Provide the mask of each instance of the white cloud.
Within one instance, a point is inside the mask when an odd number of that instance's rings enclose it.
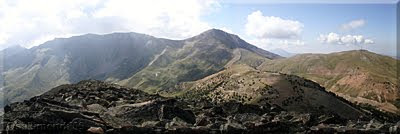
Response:
[[[331,33],[327,34],[320,34],[319,38],[316,40],[318,40],[322,43],[331,44],[338,44],[351,45],[368,44],[374,44],[374,41],[371,39],[365,39],[364,36],[360,35],[350,35],[340,36],[339,34],[335,33]]]
[[[29,47],[40,44],[43,40],[74,35],[89,33],[96,33],[101,34],[115,32],[137,32],[144,33],[156,36],[177,39],[183,39],[197,34],[211,28],[208,23],[200,19],[201,16],[209,13],[219,8],[218,0],[168,0],[170,1],[160,0],[147,1],[137,0],[128,1],[120,0],[88,0],[84,1],[80,0],[50,0],[35,0],[35,2],[28,0],[8,0],[6,1],[0,0],[0,49],[12,45],[20,45]]]
[[[321,34],[318,40],[322,41],[320,42],[333,43],[338,43],[340,42],[340,38],[338,34],[334,33],[330,33],[326,35],[323,35]]]
[[[342,24],[341,29],[343,30],[347,30],[345,31],[356,29],[364,26],[366,22],[366,21],[362,19],[357,19],[359,20],[353,20],[345,24]]]
[[[367,44],[374,44],[375,42],[374,41],[370,39],[368,39],[364,40],[364,43]]]
[[[353,37],[355,36],[348,35],[346,36],[341,37],[341,41],[345,44],[356,44],[358,41],[357,42],[356,38]]]
[[[127,29],[133,29],[134,31],[145,32],[153,35],[177,39],[187,38],[211,28],[207,23],[200,20],[200,16],[210,8],[214,7],[216,4],[216,2],[212,0],[208,0],[204,1],[200,0],[171,0],[167,1],[163,0],[151,1],[138,1],[140,0],[126,2],[122,0],[109,0],[103,5],[105,6],[93,15],[99,17],[112,17],[118,15],[118,17],[127,22],[135,25],[129,25]]]
[[[291,40],[281,40],[279,41],[280,43],[278,44],[288,45],[286,46],[292,45],[301,46],[305,45],[305,42],[300,40],[293,40],[295,41]]]
[[[318,40],[322,43],[329,44],[350,45],[359,45],[374,44],[375,42],[371,39],[366,38],[362,35],[340,35],[336,33],[332,32],[331,33],[325,34],[320,34],[320,35],[317,40]],[[364,26],[366,22],[366,21],[362,19],[357,19],[359,20],[353,20],[341,26],[341,30],[343,30],[347,31],[356,29]]]
[[[10,36],[5,33],[0,33],[0,44],[6,43],[9,37]]]
[[[287,48],[290,46],[301,46],[306,43],[300,39],[304,26],[301,22],[293,20],[283,19],[279,17],[269,16],[263,16],[262,11],[255,11],[247,16],[247,22],[245,25],[245,30],[246,34],[252,38],[249,42],[261,48],[269,50],[277,48]]]
[[[260,11],[256,11],[248,15],[247,20],[245,27],[246,34],[257,37],[258,38],[285,38],[283,39],[295,38],[299,37],[303,29],[304,25],[298,21],[282,19],[282,18],[271,16],[263,16],[262,12]]]

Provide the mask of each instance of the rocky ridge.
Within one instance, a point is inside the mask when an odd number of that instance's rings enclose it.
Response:
[[[394,123],[383,122],[373,119],[343,120],[345,119],[330,114],[318,115],[288,111],[276,105],[265,104],[261,105],[248,104],[235,101],[217,103],[210,101],[205,101],[200,99],[196,101],[188,101],[178,98],[168,98],[157,95],[151,95],[139,90],[93,80],[85,80],[76,84],[64,85],[59,86],[39,96],[34,97],[27,101],[13,103],[5,107],[5,114],[2,116],[3,120],[3,132],[17,133],[24,132],[55,133],[61,131],[65,133],[180,133],[272,133],[276,132],[285,133],[292,133],[296,132],[309,133],[332,133],[337,132],[358,133],[362,132],[369,133],[387,132],[399,133],[400,129],[400,122]]]

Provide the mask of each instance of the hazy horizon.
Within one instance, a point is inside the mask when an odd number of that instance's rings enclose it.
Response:
[[[78,35],[69,36],[65,37],[56,37],[53,39],[48,40],[38,45],[27,47],[19,45],[13,45],[6,48],[1,48],[0,51],[4,50],[4,49],[16,47],[20,47],[28,49],[39,46],[47,42],[58,39],[65,39],[73,37],[82,36],[90,34],[99,35],[105,35],[119,33],[136,33],[138,32],[116,32],[99,34],[93,33],[89,33]],[[279,48],[267,49],[261,48],[261,47],[256,45],[249,42],[249,43],[258,47],[265,50],[273,52],[276,51],[282,50],[289,53],[294,54],[305,54],[309,53],[316,54],[327,54],[331,53],[347,51],[356,50],[361,50],[360,48],[346,50],[342,50],[327,52],[309,52],[295,53],[291,51],[284,48]],[[398,55],[388,55],[384,53],[374,52],[376,53],[384,55],[393,57],[394,58],[400,58],[396,56]],[[169,38],[153,36],[153,35],[146,34],[147,35],[159,38],[162,38],[169,39]],[[183,40],[181,39],[171,39],[174,40]],[[185,39],[192,38],[190,37],[186,38],[183,39]],[[210,28],[213,29],[219,29],[217,28]],[[143,34],[145,33],[138,33],[139,34]],[[375,51],[367,50],[373,52]],[[362,49],[362,50],[366,50],[367,49]],[[247,40],[244,41],[248,42]],[[239,35],[238,36],[241,38]],[[220,28],[219,30],[221,30]],[[276,54],[278,54],[277,52]]]

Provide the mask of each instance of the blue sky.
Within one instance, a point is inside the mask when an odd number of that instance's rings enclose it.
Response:
[[[155,0],[151,1],[137,0],[71,0],[67,1],[63,0],[12,0],[0,0],[0,49],[18,45],[29,48],[38,45],[55,38],[68,37],[90,33],[99,34],[106,34],[116,32],[137,32],[164,38],[177,39],[184,39],[198,34],[212,28],[221,29],[238,35],[247,41],[261,48],[268,50],[280,48],[293,53],[325,53],[363,48],[375,52],[392,56],[396,55],[396,4],[399,0],[273,0]]]
[[[348,45],[328,44],[322,43],[317,40],[320,34],[326,34],[332,32],[345,35],[362,35],[365,37],[371,38],[375,43],[373,44],[364,45],[364,48],[380,53],[383,53],[389,55],[396,55],[396,4],[274,4],[268,3],[266,4],[223,4],[219,10],[207,16],[204,16],[204,19],[219,27],[223,27],[230,28],[234,33],[238,34],[243,38],[248,39],[252,38],[246,35],[245,29],[246,19],[249,14],[256,11],[261,11],[264,16],[274,16],[289,20],[295,20],[305,24],[300,38],[306,42],[303,46],[298,46],[294,45],[283,49],[288,51],[297,53],[310,52],[316,53],[320,52],[327,53],[327,52],[340,51],[352,49],[359,49],[360,45]],[[361,18],[366,23],[361,27],[346,31],[341,29],[341,25],[345,24],[354,20],[360,20]]]

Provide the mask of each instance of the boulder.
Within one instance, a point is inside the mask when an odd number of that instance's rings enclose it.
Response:
[[[165,121],[146,121],[142,123],[141,126],[141,127],[152,128],[159,128],[164,127],[167,122]]]
[[[104,134],[104,130],[100,127],[91,127],[86,131],[92,134]]]
[[[228,133],[238,133],[242,132],[246,130],[246,127],[239,123],[230,118],[229,116],[228,121],[228,122],[220,126],[220,131]]]
[[[102,113],[107,111],[107,109],[101,105],[99,104],[92,104],[85,106],[87,107],[87,111],[88,110],[95,113]]]
[[[178,128],[186,128],[190,125],[182,119],[178,117],[174,117],[171,122],[167,123],[166,122],[165,128],[169,130],[176,130]]]
[[[170,120],[176,117],[178,117],[186,122],[193,124],[196,122],[196,119],[194,114],[190,111],[184,110],[178,107],[166,105],[162,105],[159,111],[158,115],[160,120],[164,120],[165,119]]]
[[[67,130],[79,132],[83,132],[87,131],[90,127],[98,127],[105,128],[105,125],[91,120],[79,118],[76,118],[74,119],[70,122],[67,124],[66,123],[65,129]]]
[[[261,116],[258,115],[254,113],[244,113],[242,114],[235,114],[233,118],[234,120],[242,123],[249,122],[256,122],[261,121]]]
[[[196,118],[196,122],[195,122],[194,126],[206,126],[212,123],[209,117],[203,115],[201,116],[200,116]]]

